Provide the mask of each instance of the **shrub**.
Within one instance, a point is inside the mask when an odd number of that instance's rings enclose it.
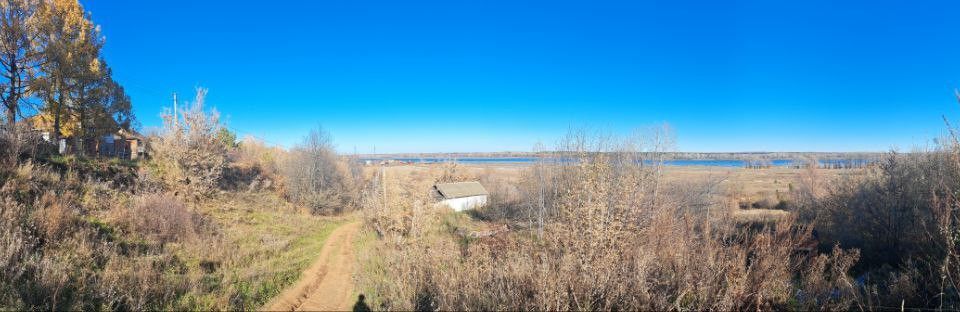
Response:
[[[282,163],[281,171],[284,178],[284,184],[287,196],[294,202],[304,205],[315,213],[324,214],[339,213],[350,210],[358,206],[362,179],[357,161],[353,159],[345,159],[338,156],[334,150],[331,137],[323,129],[319,128],[310,132],[301,144],[291,149]]]
[[[270,190],[278,188],[276,184],[279,179],[279,167],[278,160],[285,153],[282,149],[267,146],[261,141],[252,137],[246,137],[228,155],[228,165],[224,170],[220,185],[223,190],[247,191]]]
[[[208,196],[215,191],[226,163],[227,148],[220,134],[222,127],[219,122],[218,112],[214,111],[209,113],[204,110],[205,89],[198,89],[194,102],[177,116],[169,113],[163,115],[164,125],[159,135],[151,139],[150,145],[153,167],[158,178],[168,186],[181,191],[186,195],[196,198]]]
[[[185,241],[193,238],[198,234],[196,229],[200,222],[200,216],[192,212],[178,199],[169,195],[153,194],[147,194],[134,198],[130,212],[131,224],[137,232],[149,237],[151,241],[155,241],[161,243]]]
[[[891,152],[880,162],[866,169],[860,175],[852,175],[823,187],[821,191],[800,193],[798,211],[803,220],[813,223],[824,246],[839,244],[842,248],[859,249],[862,256],[854,271],[866,283],[863,290],[872,305],[886,306],[931,307],[954,309],[960,307],[960,288],[947,284],[944,279],[960,268],[953,258],[959,247],[956,240],[956,218],[958,205],[954,196],[960,188],[960,165],[954,161],[954,153],[948,145],[935,150],[905,154]],[[802,190],[816,187],[801,186]]]
[[[24,123],[19,123],[12,125],[6,124],[0,125],[0,166],[4,166],[10,168],[14,167],[21,159],[36,158],[40,156],[49,156],[53,151],[53,145],[43,140],[39,133],[31,130],[28,124]]]

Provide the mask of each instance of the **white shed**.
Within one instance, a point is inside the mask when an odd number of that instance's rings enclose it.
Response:
[[[436,184],[434,187],[440,198],[440,204],[448,206],[456,211],[461,211],[478,208],[484,206],[487,202],[489,194],[487,190],[478,182],[457,182],[455,183],[448,183]]]

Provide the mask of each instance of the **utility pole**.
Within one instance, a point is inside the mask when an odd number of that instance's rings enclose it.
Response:
[[[177,107],[177,96],[176,92],[173,92],[173,115],[175,123],[176,124],[178,124]]]

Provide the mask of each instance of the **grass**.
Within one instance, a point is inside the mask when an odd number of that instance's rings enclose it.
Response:
[[[183,256],[191,258],[187,261],[189,266],[203,268],[220,267],[212,273],[206,273],[202,281],[210,284],[210,291],[191,294],[180,298],[178,307],[203,310],[226,307],[245,310],[258,309],[283,290],[297,281],[301,272],[315,260],[330,233],[344,222],[344,218],[326,218],[306,214],[273,193],[229,193],[199,206],[198,210],[218,224],[222,237],[220,255],[209,258],[203,252]]]
[[[89,166],[100,165],[106,165],[128,167],[135,167],[139,164],[139,160],[134,160],[111,157],[95,158],[97,157],[83,157],[72,154],[67,155],[52,155],[46,160],[49,164],[65,167]]]
[[[386,270],[385,258],[382,253],[377,252],[378,242],[377,235],[365,226],[355,238],[354,244],[358,267],[358,273],[360,278],[368,280],[386,280],[389,276]],[[362,282],[357,285],[357,293],[353,296],[365,295],[367,305],[376,310],[384,304],[377,295],[378,291],[371,282]]]
[[[745,210],[737,210],[732,215],[735,221],[742,223],[770,223],[785,219],[791,214],[787,211],[771,209],[749,209]]]
[[[750,199],[759,199],[765,196],[770,197],[777,193],[784,194],[791,192],[793,187],[798,186],[805,169],[778,167],[763,169],[748,169],[735,167],[679,166],[664,166],[663,181],[670,182],[683,182],[709,180],[720,180],[719,187],[732,192],[741,194]],[[479,176],[488,175],[507,182],[516,182],[527,165],[481,164],[458,164],[459,169],[470,175]],[[419,164],[387,167],[389,176],[417,177],[424,178],[429,177],[429,172],[439,170],[444,164]],[[861,170],[820,170],[823,179],[828,181],[847,176],[860,174]],[[366,167],[369,171],[378,170],[380,167]]]

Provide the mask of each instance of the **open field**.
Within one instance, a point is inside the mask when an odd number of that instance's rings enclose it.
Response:
[[[733,196],[735,201],[756,201],[764,199],[777,200],[777,193],[786,196],[798,186],[805,175],[811,175],[809,169],[800,169],[780,167],[775,167],[763,169],[755,169],[703,166],[663,166],[663,181],[676,183],[689,182],[714,182],[724,196]],[[456,167],[472,176],[496,180],[511,183],[516,183],[520,180],[523,170],[530,165],[516,162],[515,164],[457,164]],[[405,165],[386,166],[389,175],[427,178],[430,172],[442,171],[446,164],[409,164]],[[837,169],[833,170],[816,170],[817,179],[829,181],[861,174],[863,170],[857,169]],[[366,166],[368,173],[379,169],[379,166]]]

